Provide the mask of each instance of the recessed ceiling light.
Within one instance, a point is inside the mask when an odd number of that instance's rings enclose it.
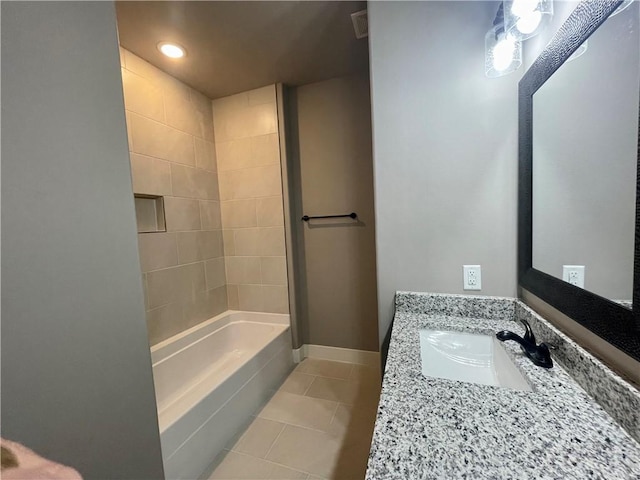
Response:
[[[173,58],[181,58],[186,56],[186,52],[184,48],[176,44],[172,43],[164,42],[160,42],[157,46],[158,50],[166,56]]]

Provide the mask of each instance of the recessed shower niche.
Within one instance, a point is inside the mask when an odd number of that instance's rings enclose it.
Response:
[[[164,207],[164,198],[160,196],[134,194],[137,229],[137,233],[145,233],[166,232],[166,227]]]

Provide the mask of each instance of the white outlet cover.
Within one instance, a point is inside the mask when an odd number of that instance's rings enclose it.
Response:
[[[585,272],[585,265],[563,265],[563,272],[562,279],[567,282],[580,288],[584,288]]]
[[[463,290],[481,290],[481,265],[463,265]]]

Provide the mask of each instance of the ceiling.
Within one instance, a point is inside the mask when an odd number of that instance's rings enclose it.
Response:
[[[120,45],[211,98],[217,98],[279,82],[295,86],[368,70],[368,39],[355,39],[350,14],[366,8],[366,2],[344,1],[229,1],[217,2],[160,1],[156,2],[119,1],[116,5]],[[165,57],[155,48],[159,41],[175,42],[185,47],[188,53],[186,57],[177,60]]]

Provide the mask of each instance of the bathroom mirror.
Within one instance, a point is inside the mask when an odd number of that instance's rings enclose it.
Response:
[[[634,89],[625,84],[631,98],[612,100],[621,89],[627,75],[610,69],[623,53],[609,51],[595,74],[584,73],[588,62],[584,57],[601,49],[607,35],[606,19],[622,2],[617,0],[588,0],[580,3],[519,83],[519,172],[518,265],[520,286],[562,312],[635,359],[640,361],[640,308],[629,308],[613,300],[626,300],[640,306],[640,269],[637,166],[638,158],[638,81],[636,76]],[[585,266],[585,289],[562,280],[562,265]],[[614,261],[626,268],[619,290],[609,291]],[[566,62],[589,37],[589,47],[583,56]],[[615,128],[602,132],[599,121],[609,112],[614,117],[609,117],[608,126]],[[573,240],[570,232],[580,228],[579,241]],[[596,272],[603,277],[600,284],[594,283]],[[632,125],[621,125],[623,116]],[[637,69],[638,46],[636,42],[635,51]],[[596,257],[600,258],[601,267],[596,267]],[[623,114],[614,110],[622,105]],[[629,160],[630,147],[635,153]],[[625,34],[622,29],[613,34]],[[601,178],[592,179],[597,172]]]
[[[533,95],[532,166],[533,196],[532,262],[534,268],[614,301],[628,308],[632,306],[638,116],[640,90],[639,17],[640,3],[636,2],[619,14],[610,17],[589,37],[588,47],[580,57],[567,59]]]

